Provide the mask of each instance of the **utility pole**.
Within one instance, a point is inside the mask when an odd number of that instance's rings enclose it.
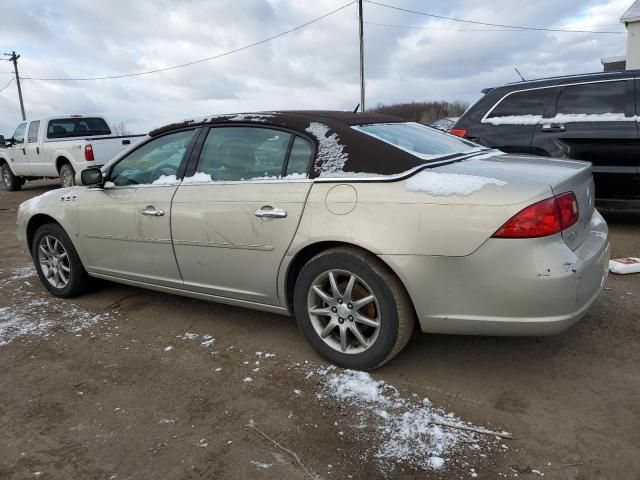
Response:
[[[361,95],[360,108],[361,112],[365,112],[365,85],[364,62],[364,53],[363,30],[363,0],[358,0],[359,24],[360,57],[360,85]]]
[[[18,71],[17,61],[20,57],[20,55],[16,55],[15,50],[10,54],[5,53],[4,55],[11,57],[7,60],[13,62],[17,87],[19,98],[22,116],[22,121],[26,120],[26,117],[24,105],[21,88],[20,79]]]

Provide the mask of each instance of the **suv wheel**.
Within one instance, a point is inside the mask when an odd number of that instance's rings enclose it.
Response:
[[[354,248],[335,248],[319,254],[304,266],[298,278],[294,298],[296,316],[299,326],[306,338],[319,353],[332,363],[345,368],[368,370],[375,368],[389,361],[403,349],[412,334],[415,321],[413,308],[406,292],[397,278],[377,257]]]
[[[62,165],[59,173],[61,181],[62,187],[66,188],[76,186],[75,179],[75,172],[73,168],[70,164],[66,163]]]
[[[32,254],[38,275],[43,284],[53,295],[64,298],[76,296],[83,292],[87,286],[89,278],[71,241],[63,229],[58,224],[50,223],[42,226],[36,231],[32,244]]]
[[[21,178],[14,175],[7,163],[3,163],[0,167],[0,171],[2,179],[2,183],[4,184],[8,191],[17,191],[21,189],[23,182]]]

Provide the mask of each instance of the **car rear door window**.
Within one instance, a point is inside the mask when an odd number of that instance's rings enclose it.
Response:
[[[501,100],[490,113],[487,117],[488,119],[500,117],[522,116],[529,115],[542,116],[545,108],[549,92],[548,88],[539,89],[512,93]]]
[[[39,119],[38,121],[32,121],[29,126],[28,133],[28,142],[30,143],[37,142],[38,138],[38,134],[40,123]]]
[[[292,134],[280,130],[258,127],[216,127],[210,129],[201,152],[197,169],[197,174],[203,174],[215,181],[277,180],[281,178]]]
[[[557,114],[586,114],[591,115],[614,114],[624,114],[626,103],[626,81],[616,81],[614,82],[605,82],[568,86],[564,86],[557,101]]]
[[[306,177],[313,152],[313,147],[310,142],[301,137],[296,136],[292,145],[286,171],[286,177]]]

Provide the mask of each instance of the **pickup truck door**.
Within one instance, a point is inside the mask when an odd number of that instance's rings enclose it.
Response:
[[[295,235],[312,183],[306,176],[314,147],[310,141],[291,132],[269,127],[219,126],[210,128],[199,154],[198,164],[186,172],[196,175],[183,181],[175,195],[172,207],[172,231],[176,257],[187,289],[220,297],[275,306],[279,305],[277,286],[279,266]]]
[[[170,223],[171,201],[177,188],[176,177],[195,137],[196,128],[161,135],[130,152],[114,165],[106,175],[105,188],[90,188],[78,192],[78,233],[82,250],[86,258],[86,268],[90,272],[108,277],[172,287],[181,287],[182,281],[173,250]],[[167,176],[172,176],[173,181],[167,181]]]
[[[27,140],[25,145],[26,155],[26,161],[28,162],[31,174],[35,176],[44,176],[43,167],[44,156],[41,151],[39,141],[40,120],[30,121],[27,133]]]
[[[12,139],[13,144],[9,152],[10,160],[10,166],[13,173],[18,176],[29,176],[31,173],[26,150],[25,140],[27,123],[25,122],[19,124],[14,133]]]

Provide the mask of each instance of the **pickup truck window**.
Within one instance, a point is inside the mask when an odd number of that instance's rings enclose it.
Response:
[[[32,121],[29,125],[27,140],[30,143],[37,142],[38,140],[38,134],[40,123],[39,119],[36,121]]]
[[[47,138],[51,139],[56,138],[62,138],[97,135],[110,135],[111,131],[104,119],[97,117],[78,117],[76,118],[63,118],[50,120],[47,129]]]
[[[15,144],[20,144],[24,143],[24,140],[26,128],[26,122],[18,125],[13,135],[13,140]]]

